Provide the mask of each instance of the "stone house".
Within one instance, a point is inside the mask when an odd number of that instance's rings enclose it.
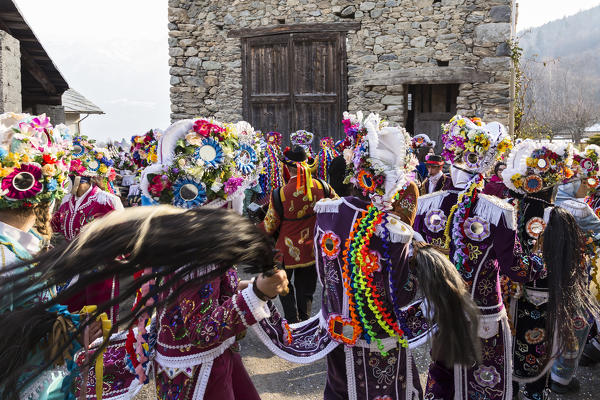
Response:
[[[82,94],[71,88],[70,88],[64,92],[62,96],[62,104],[64,108],[65,118],[65,123],[73,135],[81,133],[81,122],[91,115],[100,115],[105,113],[98,106],[86,98]]]
[[[342,137],[341,119],[343,110],[378,112],[388,120],[402,124],[412,133],[426,133],[439,143],[440,124],[456,113],[500,121],[508,126],[511,122],[511,83],[513,74],[509,43],[515,28],[515,0],[380,0],[376,1],[318,0],[211,1],[205,0],[169,0],[169,44],[171,83],[171,119],[176,120],[198,116],[213,116],[224,121],[244,119],[263,131],[275,130],[285,134],[302,128],[320,136]]]

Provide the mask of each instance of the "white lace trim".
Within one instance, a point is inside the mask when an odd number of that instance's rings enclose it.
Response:
[[[505,223],[509,229],[515,230],[517,225],[516,220],[516,214],[514,210],[514,207],[505,201],[498,198],[497,197],[484,194],[480,194],[475,209],[475,215],[480,216],[494,225],[498,227],[501,217],[504,217]]]
[[[241,291],[244,300],[251,311],[256,321],[259,321],[263,319],[268,318],[271,314],[267,302],[263,301],[256,296],[253,291],[253,283],[250,283],[247,288]]]
[[[432,210],[439,209],[445,197],[449,195],[450,191],[446,190],[444,191],[440,191],[418,197],[417,202],[417,214],[420,215]]]
[[[238,294],[237,293],[232,296],[232,303],[235,310],[238,314],[239,315],[242,322],[245,327],[249,327],[249,326],[244,315],[239,308],[238,304],[237,303],[237,298]]]
[[[235,343],[235,337],[231,337],[223,342],[215,348],[201,353],[184,356],[178,356],[174,357],[166,356],[157,351],[155,359],[158,364],[166,367],[183,368],[203,364],[212,361],[221,355],[230,347]]]
[[[594,212],[588,204],[575,200],[567,200],[557,205],[563,208],[572,214],[575,218],[582,218],[594,214]]]
[[[322,199],[315,204],[314,209],[315,213],[338,213],[340,205],[343,203],[343,199],[338,199],[334,200],[330,199]]]
[[[347,377],[348,393],[349,400],[355,400],[358,398],[356,390],[356,375],[354,369],[354,360],[353,349],[349,347],[344,346],[345,357],[345,361]]]
[[[276,346],[268,335],[262,328],[261,324],[256,324],[252,326],[252,328],[262,342],[272,353],[281,358],[288,361],[300,364],[309,364],[323,358],[339,345],[339,343],[332,340],[324,349],[317,353],[310,356],[303,357],[301,356],[292,355],[288,353]],[[290,325],[291,329],[296,329],[313,322],[316,318],[320,319],[321,311],[320,313],[305,321]]]
[[[203,400],[208,381],[210,376],[213,364],[213,360],[202,365],[200,369],[198,378],[196,386],[194,392],[193,396],[193,400]]]
[[[386,226],[388,230],[391,243],[407,243],[411,241],[413,237],[413,231],[410,226],[391,214],[388,214],[388,222]],[[383,229],[381,225],[377,225],[376,230],[376,234],[381,237],[382,235]]]

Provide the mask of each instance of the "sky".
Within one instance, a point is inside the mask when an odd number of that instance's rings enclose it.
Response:
[[[100,140],[124,138],[142,134],[153,128],[165,129],[170,122],[167,10],[167,0],[14,0],[32,29],[70,86],[100,107],[107,114],[89,116],[82,124],[82,133]],[[528,29],[600,4],[600,0],[519,0],[518,30]]]
[[[129,138],[133,135],[140,135],[153,128],[165,129],[170,122],[167,10],[167,0],[14,0],[26,20],[70,86],[102,109],[106,115],[91,115],[82,122],[82,133],[99,140],[111,138]]]
[[[517,28],[519,31],[543,25],[548,22],[578,13],[580,11],[589,9],[594,7],[600,5],[600,0],[572,0],[568,1],[560,0],[517,0],[519,6],[518,13],[518,23]]]

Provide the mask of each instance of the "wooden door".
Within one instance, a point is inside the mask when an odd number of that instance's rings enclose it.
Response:
[[[441,85],[414,85],[409,87],[409,92],[412,98],[411,104],[413,120],[413,134],[426,134],[437,143],[435,150],[436,154],[440,154],[443,146],[441,140],[442,124],[446,123],[456,114],[456,100],[458,93],[458,85],[452,84],[445,84]]]
[[[242,46],[244,54],[243,60],[244,116],[256,129],[281,132],[287,138],[291,132],[302,129],[315,133],[315,145],[320,138],[327,136],[341,138],[343,134],[341,123],[342,113],[347,108],[345,33],[337,32],[302,33],[302,32],[245,39]]]

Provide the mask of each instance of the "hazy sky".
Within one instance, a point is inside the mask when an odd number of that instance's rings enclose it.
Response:
[[[151,128],[166,128],[169,124],[170,109],[168,59],[167,0],[14,0],[31,27],[71,87],[78,91],[105,111],[106,115],[91,115],[82,124],[82,132],[98,139],[129,137],[136,134],[141,134]],[[520,0],[518,29],[521,30],[548,22],[600,4],[600,0]]]

